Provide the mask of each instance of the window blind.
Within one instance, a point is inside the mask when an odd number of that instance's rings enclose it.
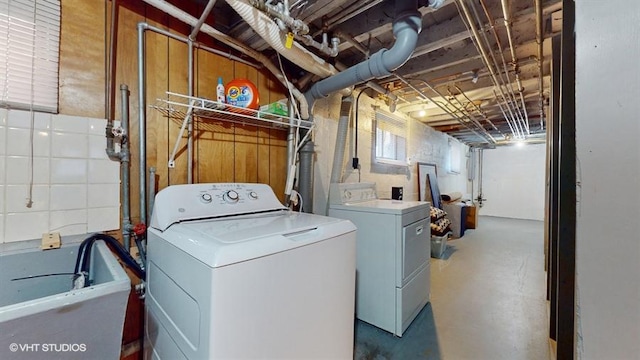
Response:
[[[4,107],[51,112],[57,112],[58,100],[58,71],[60,27],[60,0],[0,0],[0,104]]]

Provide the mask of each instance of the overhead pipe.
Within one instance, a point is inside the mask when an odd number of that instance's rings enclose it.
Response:
[[[316,100],[325,97],[334,92],[375,78],[379,78],[390,75],[410,58],[415,48],[421,28],[421,15],[417,8],[418,4],[417,0],[396,1],[396,17],[393,24],[393,31],[396,41],[391,49],[382,49],[374,54],[367,60],[351,67],[335,75],[315,83],[304,95],[311,110]]]
[[[480,0],[484,13],[488,20],[493,34],[497,44],[503,66],[504,71],[506,75],[510,90],[512,94],[514,93],[513,88],[507,67],[507,63],[504,54],[502,43],[497,33],[496,29],[495,22],[489,10],[485,0]],[[523,88],[519,73],[519,64],[513,64],[514,70],[514,75],[518,89],[520,100],[524,111],[524,115],[527,125],[529,121],[528,117],[528,113],[526,109],[526,104],[524,98],[524,88]],[[472,2],[472,6],[475,13],[475,6]]]
[[[219,31],[206,23],[201,26],[201,31],[232,48],[243,53],[253,58],[258,62],[263,64],[293,95],[299,103],[301,117],[306,120],[309,116],[309,111],[306,100],[303,94],[288,81],[277,66],[266,56],[239,42],[230,36]],[[142,0],[146,3],[162,11],[187,24],[192,26],[196,25],[199,20],[189,14],[173,5],[163,0]]]
[[[308,35],[297,35],[296,38],[306,45],[311,46],[315,48],[325,54],[332,57],[336,57],[339,52],[339,39],[336,37],[332,37],[331,41],[331,45],[329,45],[327,33],[323,33],[322,36],[323,39],[321,43],[314,40],[312,36]]]
[[[324,78],[336,74],[338,71],[330,64],[305,48],[296,41],[288,42],[287,36],[269,16],[245,1],[241,0],[225,0],[251,27],[258,34],[275,50],[280,54],[305,70],[311,72]]]
[[[507,114],[499,100],[497,92],[493,89],[494,96],[496,100],[496,103],[501,111],[505,120],[507,123],[511,131],[512,135],[519,139],[520,135],[518,128],[513,125],[509,119],[508,115]]]
[[[354,1],[349,4],[347,8],[343,9],[338,13],[332,17],[324,20],[323,23],[323,28],[329,30],[338,25],[366,11],[384,1],[382,0],[374,0],[370,1]],[[315,36],[319,35],[316,32]]]
[[[407,86],[408,86],[422,97],[427,100],[432,102],[442,110],[456,119],[460,124],[479,137],[480,139],[492,141],[492,138],[484,128],[480,127],[481,130],[489,135],[489,137],[479,133],[467,125],[462,118],[457,115],[449,109],[444,106],[427,95],[421,90],[416,87],[403,77],[397,74],[394,75]],[[441,93],[425,80],[419,79],[419,81],[426,85],[429,89],[448,102],[448,103],[459,111],[453,104],[444,97]]]
[[[350,44],[357,50],[364,54],[367,59],[368,59],[370,55],[370,51],[366,48],[350,35],[343,32],[339,30],[338,30],[334,32],[334,35],[340,38],[341,38]]]
[[[508,0],[501,0],[502,9],[503,11],[504,23],[506,30],[510,51],[512,57],[512,61],[517,74],[517,65],[518,61],[513,40],[512,31],[512,27],[511,25],[512,21],[509,8]],[[527,117],[526,129],[528,134],[529,128],[528,119]],[[521,83],[518,83],[520,92],[522,88]],[[524,101],[523,96],[521,91],[522,99],[523,103]]]
[[[490,124],[493,129],[497,131],[503,136],[505,135],[500,131],[500,130],[486,115],[481,109],[481,108],[472,101],[460,87],[456,85],[455,87],[463,96],[485,120],[486,121]]]
[[[489,139],[493,144],[497,141],[495,139],[484,127],[465,107],[459,99],[449,90],[449,94],[460,106],[460,108],[455,107],[458,110],[464,115],[472,121]],[[451,104],[451,101],[447,100],[450,104]]]
[[[460,4],[464,14],[469,24],[469,27],[475,39],[477,39],[476,43],[478,48],[485,63],[495,86],[498,90],[501,96],[504,101],[508,111],[511,116],[510,119],[506,118],[507,121],[512,121],[517,124],[517,120],[515,115],[512,109],[509,105],[509,101],[497,79],[495,70],[489,61],[489,56],[487,55],[487,51],[484,47],[480,42],[480,35],[477,28],[475,24],[472,20],[471,15],[467,6],[464,0],[459,0],[459,4]],[[518,135],[514,134],[515,137],[521,137]]]
[[[382,49],[374,54],[370,59],[349,68],[335,75],[315,83],[304,95],[311,110],[315,101],[341,89],[348,88],[356,84],[368,81],[372,79],[390,75],[396,69],[406,62],[411,56],[416,46],[418,35],[421,30],[421,15],[418,10],[418,0],[407,0],[395,2],[396,15],[393,25],[393,31],[396,41],[391,49]],[[310,175],[304,182],[301,174],[299,186],[300,192],[303,196],[307,194],[306,202],[310,202],[313,185]],[[310,174],[313,162],[313,156],[301,156],[300,167],[300,172]],[[313,144],[310,140],[304,147],[313,152]],[[311,212],[313,207],[309,205],[305,211]]]
[[[305,35],[309,33],[309,26],[301,20],[293,18],[289,14],[288,5],[283,5],[281,9],[276,5],[266,2],[263,0],[249,0],[249,4],[261,11],[277,19],[285,28],[280,27],[282,31],[288,29],[296,35]]]
[[[492,29],[495,37],[503,64],[504,74],[506,81],[502,75],[502,72],[499,72],[502,84],[506,89],[510,99],[513,104],[518,120],[524,124],[528,123],[528,116],[526,110],[526,106],[523,95],[523,91],[519,76],[519,70],[517,64],[514,64],[514,71],[522,103],[522,107],[518,104],[518,100],[516,97],[506,65],[506,61],[502,52],[502,47],[496,32],[495,28]],[[472,12],[479,24],[482,24],[477,8],[474,1],[470,2]],[[499,71],[499,67],[498,62],[495,57],[493,51],[490,51],[490,54],[496,67]],[[490,43],[485,32],[481,32],[481,33],[486,44],[490,47]],[[491,25],[493,22],[490,13],[486,13],[488,19]]]
[[[536,24],[536,38],[538,49],[538,57],[539,97],[540,125],[540,130],[544,130],[544,95],[543,91],[544,87],[543,76],[543,39],[544,32],[543,23],[543,14],[541,0],[535,0]]]
[[[210,0],[207,4],[200,17],[195,25],[193,25],[192,31],[189,36],[191,40],[195,41],[196,38],[198,33],[212,10],[216,2],[216,0]]]

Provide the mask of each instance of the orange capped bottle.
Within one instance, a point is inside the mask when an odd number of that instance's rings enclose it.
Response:
[[[226,84],[225,88],[226,92],[226,100],[227,104],[235,106],[257,110],[259,107],[259,96],[257,88],[252,82],[246,79],[235,79]],[[228,110],[241,112],[241,110],[232,107],[228,107]]]

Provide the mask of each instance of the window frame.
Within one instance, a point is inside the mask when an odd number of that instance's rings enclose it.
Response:
[[[372,159],[375,164],[406,168],[408,165],[408,150],[409,146],[408,121],[405,119],[378,109],[374,111],[372,126]],[[379,156],[380,151],[386,151],[382,148],[379,148],[380,142],[379,135],[379,131],[383,132],[382,137],[386,134],[390,135],[394,144],[393,154],[394,158]],[[397,139],[403,139],[403,149],[399,152]],[[380,126],[381,123],[386,125],[387,129],[384,129],[385,126]],[[399,156],[404,159],[398,159]]]

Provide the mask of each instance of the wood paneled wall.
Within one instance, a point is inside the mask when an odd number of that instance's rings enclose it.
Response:
[[[62,4],[59,110],[61,114],[94,117],[106,117],[106,68],[111,18],[111,1],[81,0],[63,0]],[[286,176],[286,131],[236,125],[229,123],[217,124],[197,120],[194,124],[194,182],[257,182],[270,184],[282,202]],[[173,184],[187,183],[187,161],[186,134],[181,138],[175,168],[169,169],[167,163],[178,135],[182,121],[168,118],[147,106],[156,103],[156,99],[166,97],[166,91],[186,94],[188,89],[188,45],[148,30],[145,35],[146,70],[147,136],[147,165],[156,167],[158,190]],[[113,119],[121,119],[119,84],[128,84],[130,91],[131,196],[131,210],[134,224],[139,221],[139,145],[137,50],[137,23],[142,22],[186,36],[190,31],[190,27],[139,0],[117,0],[114,77]],[[194,54],[194,95],[214,99],[218,77],[222,77],[225,83],[235,78],[248,78],[259,88],[261,105],[284,98],[284,88],[265,70],[261,70],[197,49]],[[123,343],[129,343],[142,337],[142,304],[133,293],[130,298],[125,327]],[[214,41],[203,34],[197,37],[211,47],[217,46]],[[191,12],[196,15],[203,9],[193,6]],[[128,359],[138,358],[140,353],[133,353]]]
[[[65,114],[92,117],[106,117],[106,57],[108,52],[111,17],[111,1],[79,0],[64,0],[62,4],[60,71],[60,113]],[[282,201],[286,175],[286,131],[227,123],[221,124],[202,121],[194,121],[194,153],[193,176],[194,182],[258,182],[270,184]],[[151,31],[145,31],[146,74],[147,166],[156,168],[158,190],[173,184],[187,183],[187,147],[186,132],[181,140],[177,138],[182,121],[168,118],[150,107],[160,98],[166,98],[166,91],[188,94],[188,49],[186,44]],[[117,1],[114,77],[114,119],[119,120],[121,110],[119,90],[120,84],[128,84],[130,91],[130,134],[132,155],[131,172],[132,213],[135,223],[138,219],[138,171],[139,161],[137,49],[137,23],[142,22],[186,36],[191,31],[190,27],[139,0]],[[197,48],[194,52],[194,95],[214,99],[218,77],[222,77],[225,83],[235,78],[250,79],[259,89],[261,105],[285,98],[284,89],[265,69],[259,70]],[[175,168],[168,168],[167,163],[176,140],[180,142]],[[201,33],[197,39],[214,48],[217,43]],[[192,5],[190,11],[196,15],[203,10]]]

